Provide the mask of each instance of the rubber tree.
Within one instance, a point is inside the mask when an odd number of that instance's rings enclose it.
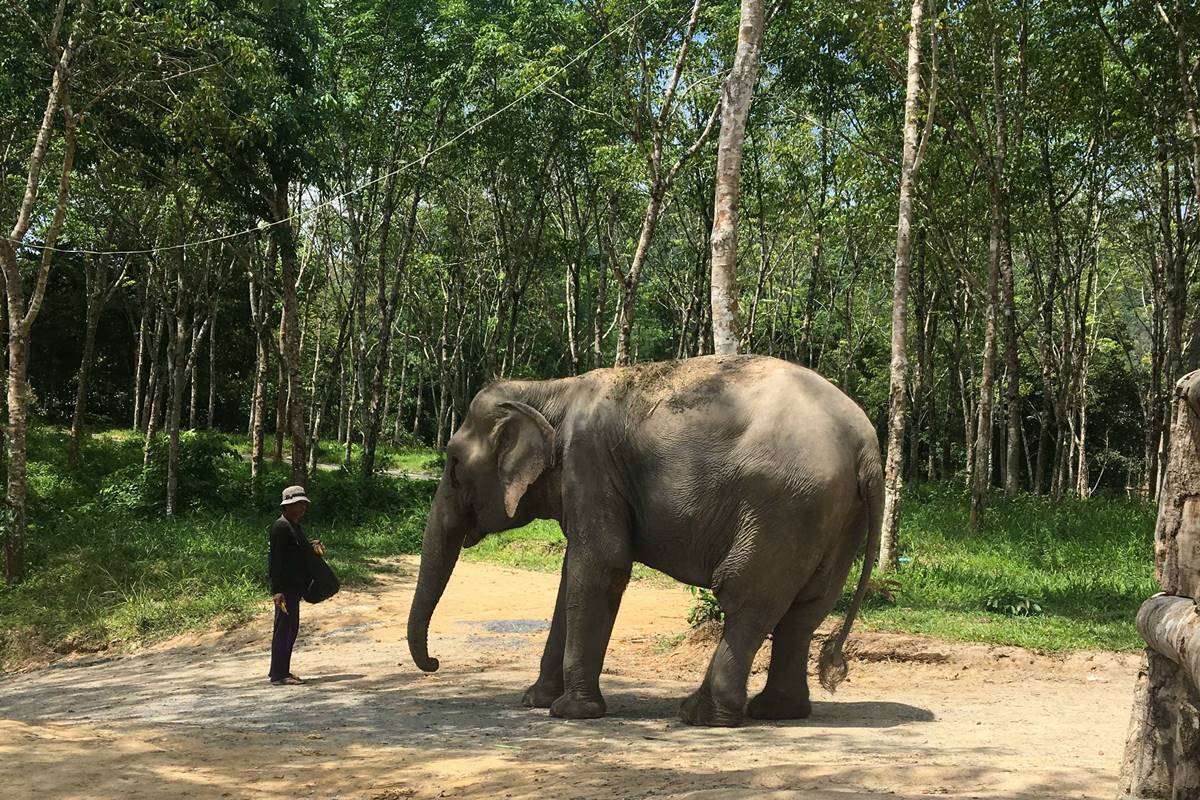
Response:
[[[889,569],[896,563],[903,473],[903,446],[905,439],[908,368],[907,343],[909,278],[912,249],[913,200],[915,181],[933,125],[937,91],[937,44],[935,25],[930,28],[931,65],[925,128],[918,142],[917,108],[920,92],[922,22],[924,11],[924,0],[914,0],[911,10],[907,60],[906,90],[893,291],[887,451],[885,470],[885,504],[879,564],[882,571]]]
[[[680,44],[657,111],[653,107],[653,99],[649,90],[634,95],[632,91],[627,92],[630,102],[629,114],[633,122],[631,134],[634,145],[643,154],[646,164],[645,184],[648,196],[634,252],[627,267],[623,266],[610,237],[605,237],[604,245],[619,291],[618,339],[615,363],[619,367],[630,363],[632,331],[637,297],[654,232],[664,209],[668,194],[682,169],[704,146],[711,135],[720,112],[720,103],[714,105],[695,140],[668,166],[665,149],[677,135],[674,112],[679,104],[678,89],[700,16],[701,0],[694,0],[688,19],[681,33]],[[639,58],[638,86],[648,87],[658,84],[645,58]],[[614,37],[610,40],[618,51],[624,46]]]
[[[759,52],[764,26],[763,0],[742,0],[736,53],[732,69],[723,86],[715,184],[714,213],[711,240],[711,294],[714,352],[718,354],[737,354],[739,341],[738,318],[738,292],[736,276],[739,184],[746,127],[756,80]]]
[[[7,389],[8,412],[5,541],[5,578],[12,583],[23,577],[26,530],[28,394],[28,360],[32,327],[40,311],[54,259],[56,244],[66,218],[78,131],[78,120],[72,108],[70,93],[74,59],[80,45],[78,16],[65,44],[59,42],[65,2],[60,1],[53,28],[46,37],[46,47],[56,58],[42,118],[25,165],[26,181],[13,226],[0,241],[0,269],[3,273],[7,300],[8,354]],[[54,139],[60,142],[61,154],[56,201],[38,247],[39,258],[31,287],[22,272],[19,252],[26,249],[25,239],[34,221],[48,214],[38,203],[43,173]],[[85,3],[84,12],[90,11],[90,3]]]
[[[72,468],[79,465],[83,431],[91,373],[95,362],[95,347],[101,314],[123,282],[129,266],[129,258],[123,259],[120,264],[120,270],[114,278],[112,258],[91,256],[85,259],[84,266],[86,285],[86,295],[85,328],[80,365],[77,377],[76,396],[70,432],[68,451],[68,461]]]

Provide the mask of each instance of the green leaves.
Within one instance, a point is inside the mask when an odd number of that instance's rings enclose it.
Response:
[[[983,605],[987,611],[1012,617],[1027,617],[1040,615],[1044,612],[1041,604],[1037,601],[1022,595],[998,589],[985,598]]]

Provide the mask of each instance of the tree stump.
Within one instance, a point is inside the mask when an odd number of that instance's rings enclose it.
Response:
[[[1161,493],[1155,538],[1156,575],[1163,592],[1147,600],[1138,612],[1138,630],[1148,644],[1136,684],[1132,718],[1121,773],[1119,797],[1149,800],[1200,800],[1200,605],[1196,604],[1200,593],[1200,370],[1184,376],[1176,385],[1174,417],[1167,471]]]

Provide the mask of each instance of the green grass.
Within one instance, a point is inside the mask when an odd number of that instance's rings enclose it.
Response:
[[[947,487],[921,486],[910,491],[904,502],[901,538],[903,556],[911,560],[890,576],[896,581],[895,605],[876,598],[868,602],[858,622],[865,629],[908,632],[954,639],[1016,645],[1050,652],[1083,649],[1136,650],[1143,646],[1132,621],[1140,603],[1158,590],[1154,579],[1152,537],[1155,512],[1152,503],[1107,498],[1067,499],[1055,504],[1043,497],[995,498],[985,514],[985,532],[974,536],[968,532],[969,499],[964,493]],[[542,571],[558,571],[566,544],[555,522],[536,522],[525,528],[491,536],[463,554],[465,558]],[[1012,617],[985,610],[988,598],[1015,594],[1038,602],[1044,613],[1026,617]],[[670,578],[637,564],[634,576],[670,583]],[[857,566],[847,582],[841,605],[844,609],[859,576]]]
[[[162,514],[163,447],[153,449],[150,470],[142,472],[142,439],[129,431],[105,431],[86,440],[82,468],[73,471],[66,466],[66,433],[60,429],[40,427],[30,433],[30,509],[27,579],[14,586],[0,585],[0,669],[61,652],[137,646],[189,629],[236,624],[262,608],[266,597],[266,527],[275,516],[275,497],[290,480],[287,466],[268,464],[260,503],[250,496],[249,465],[231,452],[240,438],[200,434],[184,437],[183,512],[172,520]],[[994,498],[985,516],[986,532],[974,537],[967,532],[968,497],[947,487],[922,486],[909,492],[904,504],[900,547],[908,561],[893,573],[895,604],[873,597],[863,611],[862,627],[1023,646],[1046,651],[1140,648],[1133,621],[1138,604],[1156,591],[1152,561],[1153,505],[1106,497],[1053,503],[1039,497]],[[310,531],[328,545],[331,562],[346,585],[365,585],[393,567],[386,559],[417,551],[434,484],[381,475],[366,483],[342,469],[313,475]],[[462,557],[530,570],[559,571],[566,543],[555,522],[536,522],[524,528],[487,537]],[[1042,607],[1042,614],[1017,618],[986,610],[989,598],[1025,597]],[[636,564],[633,578],[677,585],[656,571]],[[430,451],[412,450],[408,457],[428,460]]]
[[[181,493],[188,510],[173,519],[164,517],[143,488],[141,439],[125,431],[104,432],[86,442],[82,468],[72,472],[65,464],[66,434],[59,429],[39,428],[32,433],[30,453],[30,514],[27,579],[13,587],[0,584],[0,667],[9,667],[58,652],[126,647],[149,643],[189,629],[236,624],[257,611],[268,594],[266,579],[266,528],[277,514],[275,499],[291,478],[288,468],[268,464],[261,504],[250,496],[249,464],[231,456],[216,458],[211,475],[193,454],[212,451],[212,437],[189,437],[184,444],[184,458],[195,470],[181,475]],[[308,521],[310,533],[327,544],[331,564],[345,585],[368,585],[386,566],[380,560],[418,550],[433,483],[380,476],[367,483],[340,470],[314,474],[308,490],[315,501]]]
[[[393,446],[381,443],[376,449],[376,462],[379,469],[440,474],[442,467],[441,456],[431,448],[420,446]],[[323,440],[318,441],[318,461],[323,464],[342,465],[345,459],[344,445],[332,440]],[[251,449],[250,438],[243,434],[223,433],[218,436],[239,454],[249,454]],[[361,443],[351,442],[351,463],[353,468],[361,463],[363,453]],[[274,435],[271,431],[264,442],[269,458],[274,449]],[[287,454],[289,445],[285,445],[285,457]],[[115,432],[105,432],[109,435]]]
[[[525,527],[488,536],[474,546],[463,551],[461,558],[466,560],[490,562],[513,568],[547,572],[560,572],[567,543],[558,524],[553,521],[537,520]],[[633,580],[647,580],[662,584],[677,584],[673,579],[642,564],[635,564],[631,576]]]
[[[1036,495],[993,499],[984,518],[984,533],[972,536],[968,530],[968,499],[963,493],[942,487],[922,486],[905,497],[901,530],[901,552],[912,560],[895,573],[899,586],[896,604],[872,603],[864,615],[867,627],[1022,646],[1047,651],[1090,649],[1136,650],[1143,646],[1133,624],[1140,602],[1158,591],[1153,568],[1154,506],[1147,502],[1098,497],[1087,500],[1069,498],[1057,503]],[[988,598],[1012,594],[1036,601],[1044,611],[1036,616],[1012,617],[985,610]]]

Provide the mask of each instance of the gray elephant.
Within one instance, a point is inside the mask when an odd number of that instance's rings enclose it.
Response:
[[[682,703],[681,718],[691,724],[737,726],[747,715],[760,719],[799,719],[811,714],[807,673],[810,643],[815,629],[832,610],[865,537],[867,555],[853,600],[840,629],[825,641],[819,659],[820,682],[831,691],[847,674],[841,650],[865,593],[879,539],[883,485],[877,436],[865,413],[841,391],[814,372],[772,357],[716,356],[595,371],[562,380],[494,383],[480,392],[448,445],[447,460],[424,533],[418,582],[407,623],[410,652],[420,670],[436,671],[439,662],[428,654],[428,625],[461,551],[489,534],[522,526],[537,518],[558,520],[568,543],[552,622],[537,681],[525,692],[524,703],[563,718],[595,718],[607,711],[598,681],[617,611],[635,560],[691,585],[711,587],[726,615],[722,637],[701,686]],[[747,706],[747,683],[752,661],[767,635],[774,633],[767,685]]]

